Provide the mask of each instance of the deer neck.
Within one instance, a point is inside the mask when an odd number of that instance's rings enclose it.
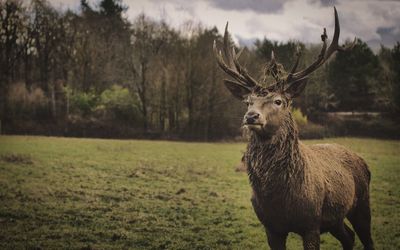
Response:
[[[248,168],[249,177],[254,189],[262,189],[264,194],[268,189],[271,191],[287,187],[290,182],[296,181],[295,179],[304,175],[304,159],[301,153],[299,145],[298,132],[296,125],[290,113],[289,113],[282,126],[273,137],[267,139],[254,133],[251,137],[248,146],[246,156],[246,161]]]

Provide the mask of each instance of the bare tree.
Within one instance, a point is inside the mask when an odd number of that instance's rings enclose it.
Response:
[[[159,35],[160,30],[155,23],[151,21],[143,14],[136,19],[133,25],[132,31],[131,50],[131,57],[129,63],[134,86],[139,96],[141,104],[141,110],[143,117],[143,126],[144,130],[148,129],[149,114],[148,109],[149,102],[148,101],[148,91],[150,87],[150,83],[148,79],[148,73],[150,69],[150,65],[155,56],[159,53],[161,47],[164,42]]]
[[[27,37],[27,31],[26,27],[27,19],[24,7],[22,7],[21,1],[13,0],[1,0],[0,3],[0,86],[0,101],[1,109],[0,117],[4,119],[7,113],[7,101],[6,101],[9,84],[17,78],[17,70],[20,68],[19,63],[24,50],[24,44]]]

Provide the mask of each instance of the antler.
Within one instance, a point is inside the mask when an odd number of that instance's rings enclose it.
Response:
[[[255,80],[248,74],[246,69],[241,66],[238,61],[243,49],[236,54],[236,52],[232,42],[230,38],[230,35],[228,31],[228,24],[227,22],[225,29],[224,37],[223,42],[223,53],[217,49],[216,45],[216,41],[214,40],[213,48],[217,61],[219,65],[225,72],[236,80],[242,85],[249,88],[253,88],[258,85],[256,80]],[[227,62],[225,62],[224,57],[226,58]]]
[[[298,45],[296,48],[296,60],[293,66],[292,67],[292,68],[288,75],[287,80],[289,80],[289,82],[291,78],[295,72],[298,66],[301,55],[301,52]]]
[[[326,31],[325,27],[321,38],[323,45],[321,51],[317,59],[307,68],[303,70],[298,72],[294,72],[297,67],[300,55],[298,52],[296,63],[293,68],[289,74],[288,73],[287,82],[295,81],[299,79],[303,78],[313,72],[326,62],[332,54],[337,51],[345,51],[353,48],[357,41],[355,38],[354,42],[346,46],[339,46],[338,43],[340,32],[340,28],[338,16],[336,8],[334,6],[335,26],[333,38],[331,43],[327,49],[326,41],[327,37]]]
[[[268,64],[267,66],[266,73],[267,74],[271,75],[278,83],[281,79],[280,76],[281,78],[282,65],[276,62],[275,55],[273,49],[271,52],[271,60]]]

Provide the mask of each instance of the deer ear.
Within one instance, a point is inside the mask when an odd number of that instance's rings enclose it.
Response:
[[[233,95],[234,96],[239,99],[242,100],[248,95],[251,93],[251,90],[248,88],[236,82],[229,80],[225,79],[224,82],[225,85],[228,89]]]
[[[291,100],[292,99],[299,96],[303,90],[304,90],[307,83],[308,77],[303,77],[305,78],[302,78],[290,83],[289,87],[284,91],[288,96]]]

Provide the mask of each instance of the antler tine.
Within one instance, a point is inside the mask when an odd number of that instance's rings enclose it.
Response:
[[[227,21],[225,28],[224,36],[223,41],[223,50],[225,57],[228,61],[228,66],[232,68],[235,67],[233,60],[233,57],[231,52],[231,48],[233,48],[232,44],[231,43],[230,35],[228,31],[228,23]]]
[[[292,68],[290,72],[291,74],[295,73],[296,68],[297,69],[301,55],[301,50],[300,52],[299,46],[296,46],[296,59],[295,63]]]
[[[232,47],[233,61],[237,71],[240,74],[248,81],[246,82],[249,87],[253,87],[257,85],[257,81],[252,78],[248,73],[247,70],[240,65],[238,60],[240,56],[244,49],[245,48],[242,48],[237,55],[234,47]]]
[[[298,66],[301,55],[301,52],[298,45],[296,47],[296,60],[290,71],[290,72],[287,77],[287,81],[290,81]]]
[[[349,44],[345,45],[343,45],[337,49],[340,51],[347,51],[353,49],[354,47],[357,43],[357,38],[354,38],[353,42]]]
[[[299,72],[289,74],[288,79],[289,80],[297,80],[301,78],[305,77],[317,69],[324,63],[329,59],[329,57],[337,51],[345,51],[350,49],[354,47],[356,40],[351,44],[349,46],[341,47],[338,44],[340,32],[340,26],[337,11],[335,7],[334,6],[335,26],[334,33],[331,44],[329,46],[327,50],[326,47],[326,41],[327,37],[325,27],[323,33],[321,36],[321,38],[323,42],[323,46],[321,51],[316,61],[313,63],[307,68]]]
[[[326,41],[327,37],[326,33],[326,29],[324,27],[324,31],[322,35],[321,34],[321,39],[323,43],[323,45],[320,53],[318,56],[317,60],[313,62],[310,66],[302,71],[295,73],[291,73],[290,75],[290,79],[288,77],[288,80],[295,80],[302,78],[308,75],[314,71],[320,66],[322,65],[325,59],[326,50],[327,46]]]
[[[237,61],[238,60],[244,50],[244,46],[243,49],[242,47],[236,55],[236,51],[234,57]],[[235,51],[234,48],[233,50]]]
[[[327,51],[325,60],[329,58],[332,54],[340,48],[338,44],[340,32],[340,25],[339,23],[337,11],[335,7],[334,7],[335,25],[334,34],[330,45]]]
[[[276,61],[275,54],[273,50],[271,50],[271,61],[269,62],[268,69],[269,73],[278,83],[281,80],[278,71],[278,63]]]
[[[239,83],[245,86],[246,86],[246,79],[233,69],[230,68],[224,61],[221,51],[218,50],[216,46],[216,42],[214,39],[213,47],[214,53],[217,60],[218,65],[229,75],[238,81],[239,81]]]
[[[230,35],[228,31],[228,22],[225,27],[225,31],[223,41],[223,51],[224,57],[222,55],[222,52],[216,48],[216,41],[214,41],[213,48],[217,61],[219,65],[225,72],[238,81],[244,86],[249,87],[253,87],[257,85],[257,83],[238,62],[239,57],[243,50],[243,49],[237,54],[230,38]],[[227,62],[225,62],[224,58],[225,56]]]
[[[357,39],[355,38],[353,42],[351,44],[347,45],[339,46],[338,42],[340,33],[340,25],[339,23],[337,11],[335,7],[334,6],[335,24],[335,29],[333,38],[330,46],[327,53],[326,59],[328,59],[330,55],[334,53],[336,51],[346,51],[352,49],[356,44],[357,43]]]

